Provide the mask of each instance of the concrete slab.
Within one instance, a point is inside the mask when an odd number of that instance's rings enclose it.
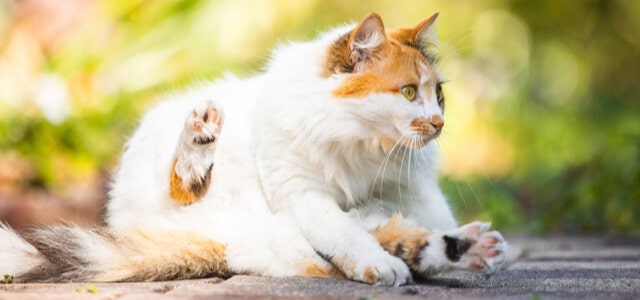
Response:
[[[0,299],[143,299],[147,298],[160,299],[230,299],[245,298],[268,299],[304,298],[315,299],[397,299],[401,298],[440,299],[634,299],[640,299],[640,238],[605,238],[549,237],[544,238],[512,237],[509,240],[511,247],[509,268],[503,272],[488,278],[482,275],[459,272],[451,273],[403,287],[381,287],[346,281],[327,279],[287,278],[274,278],[250,276],[235,276],[226,280],[215,278],[168,282],[92,284],[81,283],[61,284],[0,284]]]

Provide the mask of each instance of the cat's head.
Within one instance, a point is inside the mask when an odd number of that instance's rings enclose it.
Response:
[[[443,80],[436,66],[436,57],[432,49],[438,43],[432,28],[438,14],[435,14],[412,27],[393,29],[385,29],[381,18],[376,14],[371,14],[359,23],[349,32],[341,37],[329,47],[326,57],[323,76],[339,79],[339,83],[332,93],[336,101],[346,101],[345,105],[351,114],[364,124],[368,135],[378,134],[384,143],[391,144],[399,143],[408,147],[422,147],[439,135],[444,124],[444,98],[441,87]]]

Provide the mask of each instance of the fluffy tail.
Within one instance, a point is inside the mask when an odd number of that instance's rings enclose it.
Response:
[[[225,246],[193,233],[137,230],[124,235],[111,233],[106,229],[84,229],[71,225],[60,225],[41,228],[28,233],[22,237],[6,225],[0,224],[0,274],[12,274],[17,282],[58,282],[81,281],[107,282],[120,281],[152,281],[195,278],[214,276],[227,277],[231,275],[225,257]]]

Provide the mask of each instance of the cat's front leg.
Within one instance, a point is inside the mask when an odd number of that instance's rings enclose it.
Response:
[[[176,151],[170,175],[170,187],[169,191],[171,199],[178,203],[186,205],[198,201],[208,192],[214,165],[214,156],[217,142],[224,118],[222,109],[215,102],[208,100],[197,107],[188,115],[184,125]]]
[[[410,226],[404,223],[403,218],[399,215],[394,215],[386,224],[375,228],[371,231],[386,251],[403,259],[415,274],[426,277],[445,271],[455,269],[480,272],[491,274],[504,267],[506,259],[507,243],[498,231],[488,232],[489,224],[478,222],[471,223],[458,228],[441,232],[430,232],[423,228]]]
[[[371,284],[393,285],[398,286],[411,282],[412,278],[408,267],[402,260],[386,252],[369,232],[361,226],[347,213],[341,210],[334,199],[320,192],[307,192],[296,195],[289,208],[301,229],[305,237],[319,254],[332,263],[350,279]]]

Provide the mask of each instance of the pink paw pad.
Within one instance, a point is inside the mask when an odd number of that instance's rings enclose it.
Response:
[[[498,240],[494,237],[488,236],[490,237],[484,237],[481,242],[483,246],[493,246],[497,244],[498,242]]]
[[[466,241],[469,245],[466,252],[460,256],[460,259],[456,263],[458,267],[469,270],[480,271],[489,274],[493,273],[503,267],[505,262],[507,246],[501,234],[496,231],[486,232],[490,225],[489,223],[474,222],[467,225],[463,226],[457,230],[457,235],[453,235],[456,239]]]
[[[494,257],[498,255],[499,253],[499,251],[495,249],[489,249],[485,251],[485,256],[490,257]]]
[[[219,119],[219,114],[217,110],[215,108],[211,108],[207,110],[206,110],[203,116],[203,122],[218,125],[216,126],[221,126],[222,119],[220,117]]]
[[[186,139],[190,142],[199,145],[205,145],[212,144],[215,142],[223,124],[223,115],[222,110],[212,101],[210,100],[200,106],[201,107],[196,107],[187,119],[185,126]]]

